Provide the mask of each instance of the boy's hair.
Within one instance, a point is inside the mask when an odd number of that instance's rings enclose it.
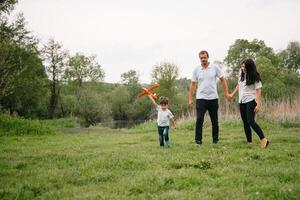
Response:
[[[162,97],[164,96],[160,97],[159,102],[160,106],[161,105],[163,104],[168,105],[168,101],[169,101],[167,97]]]

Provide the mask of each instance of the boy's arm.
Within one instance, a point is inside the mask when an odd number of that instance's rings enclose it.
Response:
[[[151,95],[147,95],[154,105],[156,108],[158,106],[154,99]]]
[[[174,118],[174,116],[171,120],[172,122],[173,128],[176,129],[176,122]]]

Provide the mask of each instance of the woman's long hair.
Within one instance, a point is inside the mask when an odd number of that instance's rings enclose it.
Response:
[[[250,85],[255,83],[261,81],[260,75],[257,71],[256,66],[253,60],[251,59],[246,59],[241,63],[245,65],[246,73],[246,85]],[[242,70],[240,80],[244,82],[245,74]]]

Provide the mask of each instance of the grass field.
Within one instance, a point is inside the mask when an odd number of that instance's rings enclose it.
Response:
[[[171,130],[170,135],[172,144],[171,148],[161,148],[158,143],[156,130],[153,124],[142,125],[130,130],[123,129],[116,130],[100,127],[85,129],[67,128],[60,130],[66,133],[36,136],[0,136],[0,199],[300,199],[300,128],[286,128],[266,123],[260,123],[270,141],[269,149],[260,149],[258,137],[254,134],[254,142],[251,146],[246,144],[244,136],[240,122],[220,123],[220,143],[213,146],[209,125],[205,126],[203,145],[199,147],[195,146],[193,142],[194,135],[193,128],[193,123],[180,125],[176,132]]]

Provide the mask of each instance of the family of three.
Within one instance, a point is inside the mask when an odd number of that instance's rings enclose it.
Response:
[[[252,59],[247,59],[242,62],[237,84],[233,92],[229,94],[227,83],[224,77],[224,74],[220,67],[209,62],[208,63],[209,55],[207,51],[202,51],[199,53],[200,65],[196,67],[193,73],[189,91],[189,98],[188,103],[190,107],[193,107],[194,101],[194,95],[196,92],[196,111],[195,144],[200,146],[202,143],[202,132],[205,113],[208,111],[212,126],[212,135],[213,143],[217,144],[219,139],[218,108],[217,78],[219,78],[222,86],[224,97],[230,102],[235,94],[239,92],[239,99],[238,101],[240,109],[240,113],[244,128],[246,139],[248,143],[252,143],[252,128],[260,138],[260,144],[262,148],[266,148],[268,146],[269,142],[264,135],[262,130],[255,120],[255,114],[261,110],[261,91],[262,85],[259,73],[257,71],[255,63]],[[164,146],[164,141],[168,147],[170,144],[169,133],[169,123],[171,119],[174,128],[176,129],[176,126],[173,114],[168,108],[168,97],[162,97],[157,105],[155,101],[149,94],[149,97],[155,106],[157,111],[157,123],[160,146]]]

